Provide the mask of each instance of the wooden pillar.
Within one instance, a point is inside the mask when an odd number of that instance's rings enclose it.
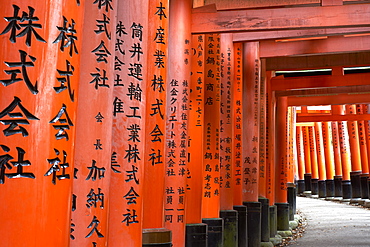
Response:
[[[275,199],[277,203],[287,203],[287,189],[286,185],[287,181],[288,151],[287,139],[288,135],[287,130],[287,97],[279,97],[277,100],[276,125],[276,147],[275,151],[276,159],[275,171],[276,173],[275,190],[276,192]]]
[[[335,121],[331,123],[332,131],[333,144],[334,158],[335,173],[334,180],[335,197],[342,197],[343,193],[342,192],[342,167],[341,152],[339,134],[339,128],[338,123],[339,122]],[[340,108],[339,108],[335,106],[331,106],[332,110],[332,114],[333,112],[334,114],[336,107],[339,112],[337,113],[340,113]]]
[[[322,130],[322,123],[320,122],[315,122],[315,131],[316,147],[317,155],[318,175],[319,173],[318,182],[318,187],[319,197],[326,197],[326,177],[327,179],[326,173],[325,154],[323,137]]]
[[[313,195],[317,195],[318,193],[318,183],[319,177],[318,168],[317,149],[315,134],[315,128],[314,126],[310,126],[309,128],[308,126],[308,135],[310,144],[311,170],[312,174],[311,179],[311,190]]]
[[[243,201],[249,201],[254,202],[258,201],[258,180],[259,166],[258,164],[259,156],[259,99],[260,71],[259,48],[259,42],[249,42],[244,44],[243,51],[243,56],[245,60],[243,60],[243,136],[243,154],[245,155],[243,167],[244,171],[243,184]]]
[[[145,143],[144,164],[143,201],[143,227],[147,236],[159,231],[152,228],[160,228],[164,227],[164,203],[167,196],[172,196],[165,193],[168,191],[164,186],[165,168],[165,148],[166,144],[165,137],[166,95],[167,89],[166,80],[168,49],[168,31],[169,10],[168,1],[157,0],[149,2],[149,8],[148,37],[147,68],[147,73],[148,83],[146,83],[146,113],[144,134],[147,138]]]
[[[334,157],[335,171],[335,176],[342,177],[342,171],[341,156],[340,143],[338,126],[338,122],[334,121],[335,122],[331,122],[332,132]]]
[[[115,40],[115,30],[116,26],[115,17],[116,5],[100,7],[92,2],[85,2],[85,15],[88,19],[85,23],[81,37],[83,44],[80,51],[81,57],[80,76],[76,129],[74,181],[72,208],[72,220],[73,228],[70,246],[107,245],[108,240],[109,188],[111,172],[120,171],[119,167],[114,166],[115,155],[111,153],[112,139],[112,105],[107,102],[112,102],[114,70],[113,71],[114,58]]]
[[[364,125],[366,135],[367,147],[367,151],[368,159],[370,159],[370,121],[368,120],[364,122],[365,127]],[[363,109],[366,114],[369,114],[370,110],[370,108],[368,104],[365,104]],[[370,178],[368,178],[368,197],[370,194]],[[368,168],[370,172],[370,160],[368,160]]]
[[[189,224],[193,224],[200,223],[202,220],[201,207],[202,209],[202,197],[203,163],[203,150],[204,115],[204,74],[205,40],[205,35],[192,35],[192,69],[190,88],[189,115],[188,131],[189,139],[189,145],[188,149],[189,157],[188,167],[189,171],[187,182],[188,186],[187,190],[186,211],[186,222]]]
[[[234,209],[238,211],[238,246],[243,246],[247,245],[248,240],[247,235],[247,208],[243,204],[242,195],[243,183],[242,170],[243,172],[242,161],[243,163],[242,148],[243,143],[242,136],[242,125],[243,117],[242,112],[243,80],[243,73],[242,68],[243,62],[243,53],[242,51],[243,47],[242,43],[234,43],[234,65],[233,100],[233,136],[232,141],[233,145],[232,152],[232,163],[234,167],[233,186],[234,186],[233,193],[233,199]]]
[[[335,171],[334,162],[333,141],[332,133],[331,122],[323,122],[322,125],[322,132],[324,148],[325,155],[326,177],[326,196],[329,197],[334,197],[335,193],[334,180]]]
[[[359,121],[357,121],[358,123],[358,128],[359,142],[360,150],[361,162],[362,174],[369,174],[368,158],[367,151],[367,142],[366,138],[365,121],[363,120]],[[361,115],[364,114],[363,104],[359,104],[357,105],[356,106],[356,112]]]
[[[293,127],[294,123],[293,119],[294,119],[293,107],[288,107],[287,122],[287,146],[288,144],[287,151],[288,151],[287,155],[287,165],[288,163],[287,170],[287,180],[288,186],[293,186],[294,182],[294,159],[293,140]]]
[[[261,62],[261,70],[260,93],[260,110],[259,115],[260,113],[259,140],[259,196],[266,197],[267,193],[266,166],[266,87],[267,83],[266,72],[266,61],[264,58]]]
[[[303,139],[305,159],[305,190],[307,191],[311,191],[311,180],[312,176],[311,161],[311,155],[310,151],[311,147],[310,146],[309,131],[309,127],[308,126],[304,126],[302,129]]]
[[[357,121],[347,121],[348,129],[349,139],[351,154],[351,160],[352,172],[360,172],[362,171],[361,164],[361,156],[359,142],[358,136],[359,138],[358,132],[358,128]],[[356,105],[346,105],[346,114],[352,114],[352,115],[356,114]]]
[[[369,177],[369,166],[368,162],[367,145],[366,134],[365,125],[365,121],[363,120],[359,120],[361,121],[357,121],[358,125],[359,142],[360,150],[361,162],[362,174],[360,175],[361,191],[361,198],[366,199],[368,198],[368,188],[367,181]],[[364,112],[364,108],[362,104],[357,104],[356,107],[356,113],[362,115]]]
[[[298,179],[297,183],[298,183],[297,193],[300,194],[304,192],[305,190],[304,176],[305,174],[305,159],[304,146],[303,133],[302,131],[303,127],[301,126],[296,126],[297,131],[296,132],[297,155],[298,169]]]
[[[203,192],[202,211],[203,223],[208,224],[208,245],[213,246],[222,245],[223,239],[222,232],[214,229],[222,228],[223,221],[220,217],[220,149],[219,151],[220,143],[220,72],[220,34],[207,34],[206,36],[205,81],[205,87],[204,96],[205,100],[204,107],[204,136],[203,155],[204,159],[203,168],[203,183],[202,188]]]
[[[275,155],[274,151],[275,147],[275,127],[276,101],[274,94],[271,90],[271,79],[274,75],[274,72],[268,71],[266,75],[267,76],[266,81],[267,85],[266,92],[266,163],[266,195],[270,202],[270,206],[274,206],[275,202]]]
[[[234,60],[232,34],[220,34],[221,42],[220,41],[221,50],[221,59],[220,63],[221,67],[220,94],[221,98],[220,107],[220,176],[221,180],[220,187],[220,210],[233,210],[233,186],[232,179],[233,173],[232,158],[232,132],[233,128],[232,111],[232,95],[233,89],[232,87],[233,65]]]
[[[206,62],[205,67],[205,92],[204,99],[205,97],[204,110],[204,136],[205,140],[203,150],[204,163],[203,168],[203,191],[202,214],[203,218],[219,218],[220,202],[220,188],[219,179],[220,175],[219,158],[219,137],[220,93],[220,79],[219,62],[217,54],[219,53],[219,35],[210,34],[206,36],[206,61],[213,61],[211,62]]]
[[[351,179],[352,193],[352,197],[356,198],[360,198],[361,196],[361,190],[360,177],[362,172],[361,157],[359,139],[358,129],[358,125],[357,121],[347,121],[350,148],[351,156],[351,174],[350,172]],[[355,115],[356,113],[356,105],[346,105],[346,114],[351,114]]]
[[[148,7],[148,1],[132,1],[118,2],[117,13],[115,67],[114,89],[113,98],[110,103],[112,108],[113,120],[113,137],[112,152],[115,156],[116,168],[119,172],[111,172],[109,215],[109,233],[108,246],[114,245],[119,242],[124,242],[129,246],[142,246],[143,197],[145,150],[145,144],[148,139],[145,135],[145,123],[147,114],[145,105],[147,92],[148,74],[147,58],[148,54]]]
[[[237,224],[238,212],[233,209],[233,174],[232,153],[233,141],[232,143],[233,135],[233,120],[232,116],[233,96],[233,87],[234,65],[233,67],[234,60],[233,43],[232,34],[220,34],[220,72],[221,77],[220,82],[220,157],[220,216],[224,221],[224,235],[223,240],[224,246],[238,246],[238,237]]]
[[[309,126],[303,126],[302,129],[303,140],[304,148],[305,167],[305,174],[310,174],[312,173],[311,164],[311,158],[310,149],[311,151],[309,136]]]
[[[166,171],[165,188],[174,192],[166,192],[166,196],[172,196],[170,203],[166,198],[165,209],[165,228],[172,230],[173,246],[183,246],[185,242],[185,199],[188,157],[187,153],[188,137],[188,111],[189,89],[191,66],[191,59],[190,55],[191,47],[190,19],[191,11],[191,1],[170,1],[170,6],[169,14],[170,18],[169,25],[168,50],[167,90],[166,119],[166,148],[165,153]]]
[[[3,202],[0,207],[2,243],[11,246],[23,246],[26,240],[28,246],[68,246],[70,241],[71,217],[72,188],[74,169],[74,151],[76,116],[80,65],[80,57],[77,51],[81,51],[81,43],[84,7],[73,1],[58,1],[53,4],[41,1],[14,1],[3,2],[0,12],[0,38],[2,46],[0,69],[0,96],[0,165],[0,197]]]
[[[339,144],[340,146],[341,155],[342,173],[342,194],[343,198],[348,199],[352,197],[351,184],[350,177],[351,167],[351,163],[348,133],[347,125],[347,121],[338,121]],[[333,114],[337,114],[344,115],[345,111],[344,112],[344,107],[341,105],[333,105],[332,108],[332,112]]]
[[[247,210],[251,213],[248,213],[248,245],[255,245],[261,241],[261,204],[258,200],[259,159],[259,104],[260,78],[261,68],[260,70],[259,47],[259,42],[248,42],[243,44],[243,127],[243,153],[244,157],[243,170],[243,204],[248,208]]]
[[[234,43],[234,57],[235,61],[234,66],[234,77],[233,98],[234,104],[233,108],[234,114],[234,123],[233,136],[234,134],[233,143],[233,154],[234,174],[234,192],[233,197],[234,201],[233,205],[242,205],[242,181],[243,183],[242,174],[242,161],[243,163],[242,155],[242,124],[242,93],[243,89],[242,80],[242,43]]]

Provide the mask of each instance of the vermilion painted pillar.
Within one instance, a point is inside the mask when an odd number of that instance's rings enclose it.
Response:
[[[243,172],[243,202],[247,207],[250,212],[255,212],[254,214],[250,213],[248,215],[248,245],[257,245],[261,240],[261,234],[260,227],[261,222],[260,215],[261,205],[258,201],[259,158],[259,101],[260,75],[259,42],[248,42],[243,44],[243,126],[243,153],[244,157]],[[251,228],[253,224],[255,228]]]
[[[222,180],[220,186],[220,210],[232,210],[233,206],[233,187],[232,178],[233,174],[232,157],[232,132],[233,128],[232,111],[233,89],[232,85],[233,67],[234,60],[232,34],[220,34],[221,42],[221,59],[220,63],[221,67],[220,94],[221,96],[220,109],[220,177]]]
[[[166,79],[168,47],[168,35],[169,8],[168,1],[157,0],[149,2],[148,42],[147,61],[147,77],[148,83],[146,83],[146,109],[145,128],[144,133],[147,138],[145,144],[145,151],[143,159],[144,163],[143,200],[143,241],[147,244],[154,242],[145,240],[154,237],[159,232],[163,233],[164,221],[164,205],[166,197],[171,195],[166,194],[167,191],[164,186],[165,176],[165,149],[166,143],[165,138],[166,94],[167,90],[166,85]]]
[[[366,136],[365,136],[367,144],[367,151],[368,159],[370,158],[370,121],[366,120],[368,121],[364,121],[364,125],[365,131]],[[363,110],[365,114],[369,114],[370,110],[370,108],[368,104],[365,104]],[[368,180],[368,195],[370,195],[370,177]],[[368,167],[370,171],[370,161],[368,160]]]
[[[275,170],[276,174],[275,189],[276,192],[275,199],[277,203],[286,203],[287,201],[286,187],[287,179],[288,154],[287,136],[287,115],[288,117],[287,110],[287,97],[278,97],[277,100],[276,123],[276,150],[275,148],[276,162]]]
[[[275,153],[276,157],[275,164],[275,172],[276,176],[275,181],[275,204],[277,207],[277,229],[281,231],[289,230],[289,205],[287,202],[287,198],[288,156],[288,119],[287,108],[288,110],[287,101],[287,97],[278,97],[276,105],[276,144]]]
[[[189,140],[189,145],[188,149],[189,155],[189,161],[188,166],[189,170],[188,187],[186,205],[187,205],[186,218],[186,222],[190,224],[200,223],[202,218],[201,211],[202,191],[203,169],[202,171],[203,161],[203,154],[202,150],[203,146],[204,116],[204,79],[205,35],[192,35],[192,71],[190,87],[189,106],[189,126],[188,130]]]
[[[370,159],[370,122],[369,120],[363,122],[365,122],[365,130],[366,138],[367,146],[366,144],[367,154],[369,160]],[[365,104],[363,109],[366,114],[369,114],[370,110],[370,108],[368,104]],[[368,185],[368,195],[370,195],[370,189],[369,185],[370,183],[370,179],[369,177],[367,181]],[[369,171],[370,169],[370,160],[368,161]]]
[[[235,61],[234,66],[234,79],[233,96],[234,105],[233,109],[234,113],[234,128],[233,132],[234,136],[233,141],[233,153],[234,175],[234,192],[233,197],[234,201],[234,205],[242,205],[243,200],[242,199],[242,161],[243,163],[242,156],[242,92],[243,88],[242,81],[242,43],[234,43],[234,57]]]
[[[80,60],[78,52],[81,48],[83,17],[83,4],[78,5],[76,1],[59,1],[52,4],[42,1],[8,1],[2,3],[0,11],[0,42],[2,46],[0,69],[0,196],[2,202],[0,208],[2,244],[10,246],[68,246],[70,241],[72,188],[74,169],[74,148]]]
[[[233,135],[233,120],[232,116],[233,96],[233,85],[234,67],[233,36],[230,34],[220,34],[220,68],[221,66],[220,93],[220,155],[220,216],[224,221],[224,236],[223,240],[224,246],[237,246],[238,244],[237,220],[238,216],[238,212],[233,209],[233,174],[232,153],[233,141],[232,143]]]
[[[329,197],[334,197],[335,195],[334,179],[335,171],[334,160],[333,143],[332,130],[331,125],[332,127],[331,122],[323,122],[322,125],[322,132],[324,149],[325,155],[326,177],[326,196]]]
[[[169,5],[168,1],[156,0],[149,2],[148,42],[147,63],[147,73],[148,83],[146,83],[146,109],[145,128],[144,132],[147,139],[145,144],[144,165],[143,200],[143,246],[158,244],[170,244],[170,231],[164,228],[164,204],[167,198],[173,195],[165,193],[172,190],[166,190],[164,185],[165,179],[165,150],[166,142],[165,137],[166,95],[167,89],[166,80],[168,48],[168,39]],[[160,237],[163,234],[164,238]]]
[[[339,121],[338,124],[339,143],[340,147],[341,154],[342,174],[342,195],[344,199],[349,199],[352,197],[351,186],[350,176],[351,168],[351,164],[349,144],[348,131],[347,126],[347,122],[345,121]],[[344,107],[341,105],[333,105],[332,108],[332,112],[333,114],[337,114],[344,115]]]
[[[312,195],[318,195],[318,184],[319,176],[318,165],[317,152],[317,148],[315,134],[315,128],[314,126],[310,126],[309,128],[308,126],[308,134],[310,145],[311,168],[312,173],[311,183],[311,187]]]
[[[351,177],[352,197],[355,198],[360,198],[361,196],[361,182],[360,177],[362,172],[361,157],[359,139],[358,130],[358,126],[357,121],[347,121],[348,127],[349,142],[350,146],[351,156]],[[356,114],[356,105],[346,105],[346,114]]]
[[[266,127],[266,109],[267,105],[266,101],[267,83],[266,60],[262,58],[261,63],[261,67],[260,90],[260,100],[259,98],[260,107],[259,116],[260,114],[259,125],[259,184],[259,201],[261,204],[261,242],[270,242],[270,227],[269,210],[270,204],[267,198],[267,188],[266,165],[266,132],[267,134]]]
[[[148,50],[148,1],[119,1],[117,9],[117,15],[115,57],[115,72],[113,97],[109,103],[112,107],[111,113],[113,117],[113,131],[112,152],[115,156],[114,163],[116,170],[121,172],[111,172],[109,204],[109,226],[108,247],[122,242],[129,246],[142,246],[143,195],[144,175],[145,149],[145,142],[151,139],[145,136],[145,120],[147,115],[146,106],[147,84],[149,80],[147,76],[148,68],[147,62]],[[103,44],[99,49],[99,54],[104,53]]]
[[[203,183],[202,188],[203,192],[202,211],[203,222],[208,224],[209,233],[208,236],[208,244],[217,246],[217,245],[222,243],[223,239],[220,231],[214,231],[215,228],[222,225],[222,219],[219,218],[220,206],[220,179],[219,138],[220,110],[220,63],[219,59],[220,51],[220,38],[218,34],[207,34],[206,38],[205,77],[204,106],[204,138],[203,155],[204,159],[203,168]]]
[[[202,223],[202,202],[203,160],[203,144],[204,140],[203,136],[204,126],[204,77],[205,35],[193,35],[192,38],[191,61],[191,68],[192,66],[189,96],[189,108],[188,131],[189,144],[188,147],[188,164],[187,175],[186,208],[185,217],[187,225],[186,226],[186,246],[194,246],[195,244],[206,247],[207,245],[207,225]]]
[[[303,139],[305,163],[305,191],[311,191],[311,180],[312,176],[311,161],[310,145],[308,128],[310,128],[307,126],[303,126],[302,129]]]
[[[165,136],[166,140],[165,161],[166,163],[165,188],[174,191],[166,193],[166,196],[171,196],[171,202],[166,201],[165,206],[165,227],[172,231],[172,241],[174,246],[183,246],[185,243],[185,212],[187,168],[188,157],[187,153],[188,137],[188,119],[189,89],[191,66],[191,58],[190,54],[191,48],[190,18],[191,14],[191,1],[170,1],[169,10],[170,21],[168,33],[171,34],[168,38],[168,59],[167,82],[166,127]]]
[[[242,112],[243,79],[243,73],[242,69],[243,59],[242,53],[243,45],[240,43],[234,43],[234,75],[233,98],[233,118],[234,116],[233,123],[233,147],[232,162],[234,165],[234,188],[233,193],[234,209],[238,211],[238,246],[247,246],[247,208],[243,204],[242,195],[243,181],[242,174],[243,170],[242,163],[243,165],[242,147],[243,143],[242,136],[242,122],[243,117]]]
[[[270,234],[270,238],[274,238],[277,234],[277,207],[275,204],[275,154],[274,150],[275,146],[275,134],[276,126],[275,122],[276,110],[276,98],[273,91],[271,89],[271,78],[276,74],[271,71],[266,71],[266,149],[265,154],[266,170],[265,174],[266,178],[266,197],[269,201],[269,212]]]
[[[319,176],[318,185],[318,191],[319,197],[324,198],[326,197],[326,180],[327,178],[326,173],[325,152],[324,147],[324,143],[322,129],[322,123],[320,122],[315,122],[315,129],[316,149],[317,153],[318,169]]]
[[[244,56],[243,65],[243,78],[244,82],[243,93],[243,116],[247,116],[243,120],[243,129],[249,131],[243,131],[243,152],[245,156],[244,161],[244,174],[243,201],[252,202],[258,201],[258,175],[259,165],[258,167],[259,141],[259,98],[260,72],[259,50],[259,45],[256,41],[251,43],[244,43],[243,52]]]
[[[332,132],[332,139],[334,155],[335,176],[334,176],[335,196],[336,197],[341,197],[342,195],[342,170],[341,151],[340,146],[339,133],[338,122],[334,121],[336,122],[331,122]]]
[[[270,207],[274,207],[275,199],[275,156],[274,150],[275,146],[275,133],[276,127],[275,123],[276,107],[276,99],[273,92],[271,90],[271,79],[274,75],[274,73],[270,71],[267,71],[266,76],[266,81],[267,85],[266,92],[266,163],[266,184],[267,184],[266,188],[267,198],[269,199]],[[275,237],[274,233],[271,237]]]
[[[115,19],[116,3],[103,7],[86,1],[84,6],[86,19],[81,37],[83,45],[79,52],[82,62],[80,68],[78,105],[76,125],[75,160],[74,181],[72,203],[71,239],[70,246],[76,246],[107,245],[109,232],[109,223],[108,219],[109,209],[109,188],[111,172],[120,171],[119,167],[111,166],[115,156],[111,153],[112,138],[112,97],[114,86],[113,82],[114,74],[113,67],[114,63],[115,33],[116,24]]]
[[[288,149],[287,158],[287,165],[288,163],[287,170],[287,179],[288,187],[293,186],[294,186],[294,161],[293,142],[293,133],[292,126],[294,125],[293,120],[293,108],[288,106],[287,111],[288,111],[287,116],[287,131],[286,129],[287,137],[287,146],[288,144],[287,151]]]
[[[261,62],[261,70],[260,93],[260,123],[259,134],[260,132],[259,139],[259,196],[266,197],[267,191],[266,187],[267,185],[266,176],[265,171],[266,173],[266,79],[267,81],[266,74],[266,61],[264,58]]]
[[[357,121],[358,125],[359,143],[360,149],[361,163],[362,173],[360,177],[361,181],[361,198],[366,199],[368,198],[368,188],[367,181],[369,177],[369,167],[367,149],[367,145],[365,125],[365,121],[361,120],[362,121]],[[357,114],[363,114],[364,112],[364,106],[361,104],[357,104],[356,107]]]
[[[305,172],[305,157],[304,148],[303,133],[302,131],[303,127],[301,126],[297,126],[296,129],[297,129],[296,134],[297,152],[298,172],[298,177],[297,186],[298,184],[297,192],[298,194],[302,194],[305,190],[304,176]]]

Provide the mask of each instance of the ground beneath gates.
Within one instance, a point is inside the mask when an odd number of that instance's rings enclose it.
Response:
[[[320,246],[327,247],[354,246],[359,247],[361,246],[366,247],[370,247],[370,210],[362,207],[344,204],[343,203],[303,197],[297,197],[297,208],[303,215],[306,219],[307,225],[304,233],[302,237],[295,240],[292,240],[288,246],[294,246],[315,247]]]

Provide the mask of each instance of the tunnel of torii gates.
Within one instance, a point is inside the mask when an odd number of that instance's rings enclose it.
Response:
[[[0,129],[0,218],[1,246],[172,246],[259,246],[261,242],[269,242],[278,232],[289,230],[289,221],[294,213],[295,193],[308,191],[321,197],[368,198],[368,183],[370,147],[369,111],[370,75],[366,69],[370,64],[370,1],[312,0],[221,1],[161,0],[58,0],[50,1],[28,0],[1,1],[0,16]],[[328,106],[313,109],[309,106]]]

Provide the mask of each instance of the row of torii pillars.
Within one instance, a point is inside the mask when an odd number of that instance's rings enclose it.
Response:
[[[298,179],[298,193],[302,193],[305,191],[311,191],[313,195],[317,195],[320,197],[341,197],[348,200],[356,198],[368,199],[369,188],[368,184],[369,170],[369,151],[368,147],[369,139],[369,125],[368,120],[352,121],[335,121],[308,123],[297,126]],[[356,104],[354,105],[335,105],[331,106],[333,114],[343,115],[348,114],[363,114],[368,112],[368,104]]]
[[[61,1],[53,5],[46,2],[34,1],[13,1],[1,7],[0,38],[3,49],[1,57],[0,120],[2,133],[0,137],[0,196],[3,201],[0,206],[2,241],[10,246],[180,246],[243,246],[259,246],[261,242],[269,243],[278,231],[289,230],[289,219],[294,211],[294,172],[307,177],[311,166],[311,180],[319,179],[321,184],[327,177],[316,177],[314,171],[324,166],[321,158],[317,165],[298,159],[298,169],[293,160],[295,121],[295,109],[287,106],[285,97],[275,97],[270,84],[273,73],[264,69],[264,61],[259,58],[258,42],[233,43],[230,34],[191,35],[190,26],[191,1],[113,1]],[[342,161],[344,183],[349,180],[347,158]],[[310,154],[301,151],[300,156],[314,160],[315,152],[311,147]],[[358,173],[362,169],[355,166],[351,171]]]

